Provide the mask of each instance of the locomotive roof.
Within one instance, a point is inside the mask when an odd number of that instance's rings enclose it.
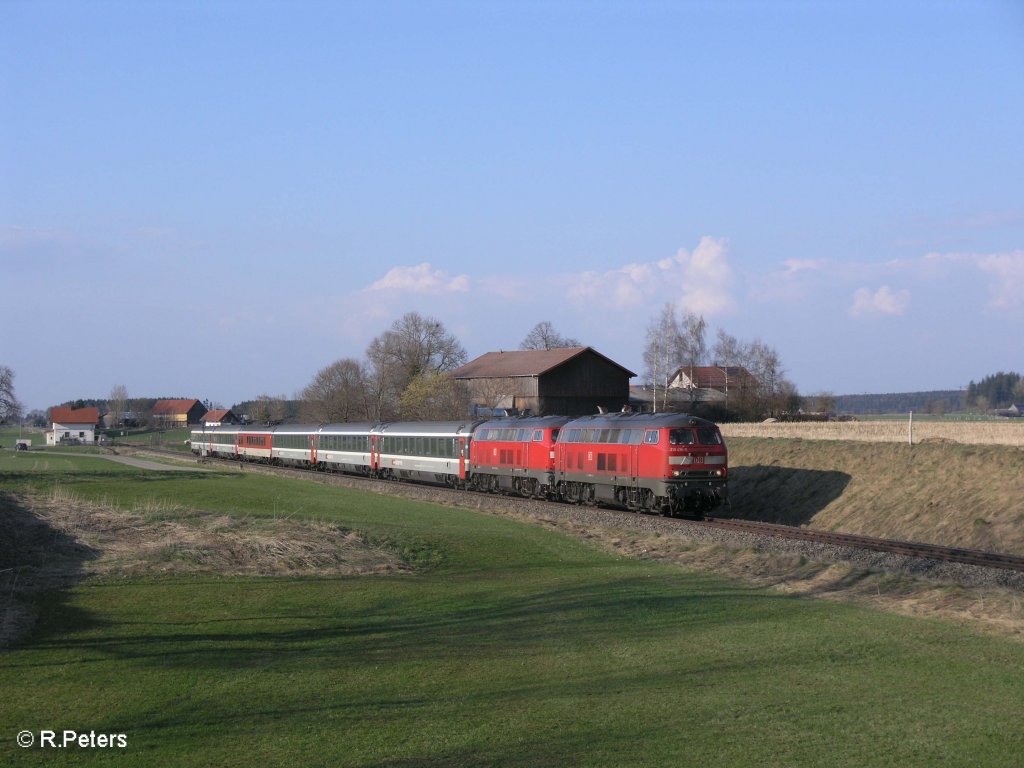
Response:
[[[489,420],[478,425],[477,429],[484,428],[555,428],[560,427],[572,419],[566,416],[519,416],[515,417],[505,417]]]
[[[565,428],[638,428],[699,427],[715,426],[714,422],[688,414],[672,413],[610,413],[608,414],[596,414],[575,418],[565,425]]]

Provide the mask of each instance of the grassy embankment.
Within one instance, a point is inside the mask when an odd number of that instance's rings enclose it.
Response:
[[[930,542],[1024,554],[1024,449],[1005,445],[964,444],[935,441],[912,445],[898,442],[870,442],[866,440],[787,439],[728,437],[731,470],[730,489],[733,516],[898,539]]]
[[[100,459],[0,456],[5,525],[28,527],[37,514],[51,520],[20,540],[27,547],[49,540],[36,554],[41,569],[57,559],[70,586],[41,598],[36,630],[0,658],[0,763],[7,765],[495,765],[1016,765],[1024,744],[1019,718],[1024,704],[1024,644],[967,634],[952,624],[896,617],[845,605],[785,597],[679,571],[667,565],[615,557],[560,535],[496,517],[264,476],[216,473],[169,477],[103,464]],[[358,544],[406,561],[406,569],[368,575],[236,576],[182,546],[149,552],[149,567],[125,569],[123,550],[108,563],[120,514],[128,532],[169,523],[238,532],[239,520],[259,518],[258,531],[280,519],[359,532]],[[19,730],[66,729],[127,734],[125,750],[18,750],[13,739]]]

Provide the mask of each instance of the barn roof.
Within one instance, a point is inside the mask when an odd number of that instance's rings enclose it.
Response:
[[[152,415],[157,416],[184,415],[188,413],[195,405],[200,404],[198,400],[194,399],[167,399],[165,400],[159,400],[153,405]]]
[[[589,353],[622,370],[628,377],[637,375],[589,347],[570,347],[545,350],[503,351],[486,353],[463,366],[451,372],[452,377],[459,379],[521,377],[532,377],[539,376],[580,356]]]
[[[224,420],[229,414],[233,415],[230,409],[211,409],[201,419],[202,421],[207,422],[217,421],[219,422]]]
[[[50,417],[51,423],[68,424],[97,424],[99,420],[99,410],[95,407],[89,407],[76,409],[68,407],[54,407],[50,409]]]

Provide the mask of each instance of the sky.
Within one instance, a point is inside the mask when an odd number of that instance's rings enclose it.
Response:
[[[710,331],[771,345],[800,393],[854,394],[959,388],[995,372],[1024,369],[1024,3],[1019,0],[643,2],[573,1],[244,2],[0,0],[0,364],[14,369],[16,394],[29,409],[107,395],[120,384],[134,397],[195,397],[227,406],[262,394],[294,396],[324,367],[343,357],[362,358],[370,341],[408,310],[439,319],[472,357],[515,347],[542,320],[641,375],[646,329],[668,302],[704,316]]]

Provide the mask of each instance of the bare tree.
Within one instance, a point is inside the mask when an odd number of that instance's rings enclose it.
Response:
[[[22,405],[15,395],[14,384],[14,371],[6,365],[0,365],[0,424],[19,420],[22,412]]]
[[[512,408],[517,395],[523,394],[521,381],[514,377],[496,377],[471,380],[469,384],[469,392],[473,403],[485,406],[490,411],[502,407]]]
[[[113,386],[108,399],[108,405],[109,427],[114,428],[123,425],[125,419],[125,415],[128,410],[129,396],[127,387],[122,384]]]
[[[253,404],[253,421],[257,424],[274,424],[281,423],[286,418],[288,409],[287,399],[284,395],[272,396],[265,393],[257,396]]]
[[[370,418],[368,403],[368,385],[366,367],[360,362],[352,358],[343,358],[320,370],[301,394],[303,419],[323,423],[356,421]]]
[[[664,394],[672,371],[675,340],[678,336],[678,326],[673,306],[667,303],[659,315],[649,323],[646,332],[646,342],[643,355],[646,376],[653,386],[653,411],[658,412],[658,392],[660,387],[663,394],[663,408],[664,406]]]
[[[456,338],[446,330],[440,321],[410,311],[394,323],[391,328],[373,340],[366,351],[370,369],[368,377],[371,418],[385,418],[396,410],[403,392],[417,376],[443,373],[454,369],[466,362],[466,352]]]
[[[673,374],[680,369],[691,368],[691,379],[693,368],[703,365],[707,352],[705,336],[707,324],[704,317],[691,312],[680,313],[674,304],[667,303],[656,318],[647,327],[647,341],[643,356],[647,374],[654,388],[654,410],[657,411],[657,396],[659,386],[664,393]],[[697,393],[691,389],[691,402]]]
[[[549,321],[544,321],[537,324],[528,334],[520,344],[519,350],[548,350],[583,346],[577,339],[560,336]]]

